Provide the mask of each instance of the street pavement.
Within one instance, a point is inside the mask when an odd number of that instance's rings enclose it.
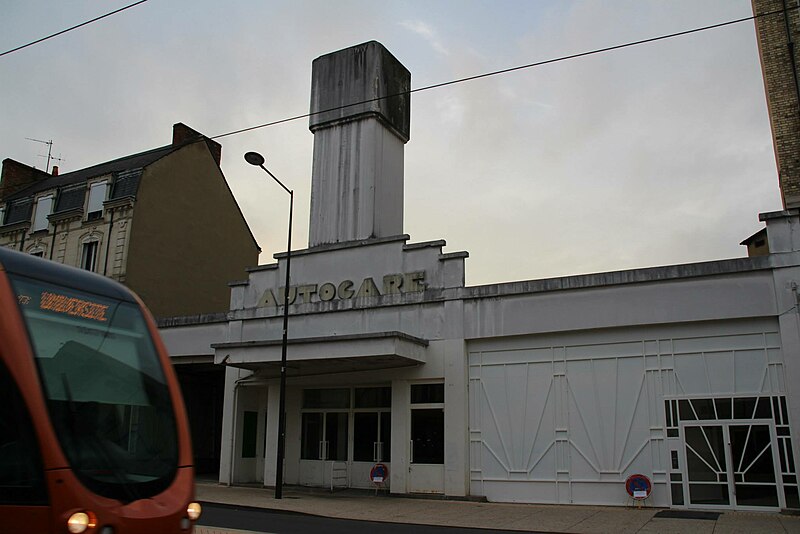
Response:
[[[339,490],[332,492],[285,486],[282,499],[276,501],[272,490],[263,488],[229,487],[208,481],[198,481],[196,491],[198,501],[287,511],[333,518],[413,524],[451,526],[502,530],[552,532],[580,534],[587,533],[656,533],[677,534],[800,533],[800,516],[768,512],[727,512],[719,514],[695,514],[657,508],[628,506],[541,505],[497,503],[444,499],[399,497],[360,490]],[[195,534],[252,534],[247,531],[199,525],[195,529]]]

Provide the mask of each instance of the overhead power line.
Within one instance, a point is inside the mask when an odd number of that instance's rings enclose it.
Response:
[[[1,53],[0,52],[0,57],[4,56],[31,46],[76,29],[90,24],[143,3],[149,0],[140,0],[136,2],[100,16],[47,36],[28,43],[6,51]]]
[[[392,98],[480,79],[565,61],[609,52],[701,32],[716,29],[786,12],[800,8],[800,6],[788,8],[737,19],[687,30],[621,44],[563,56],[471,76],[434,84],[413,89],[403,92],[374,98],[295,116],[285,118],[258,125],[240,129],[210,137],[212,139],[216,139],[307,118],[321,114]]]

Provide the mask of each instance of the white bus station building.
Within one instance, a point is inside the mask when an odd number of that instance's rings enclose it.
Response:
[[[370,472],[378,462],[389,468],[384,485],[392,494],[427,493],[509,502],[625,505],[630,500],[625,483],[631,474],[645,475],[653,485],[647,504],[666,507],[775,510],[800,507],[796,467],[800,426],[800,209],[762,214],[770,254],[739,259],[467,287],[464,280],[466,252],[443,253],[444,241],[416,243],[403,232],[403,153],[410,125],[410,73],[382,46],[374,41],[317,58],[313,70],[310,126],[315,135],[309,246],[291,253],[284,483],[303,486],[373,488]],[[160,330],[175,362],[212,362],[226,369],[219,483],[274,485],[278,435],[279,385],[287,253],[275,254],[275,263],[251,268],[247,280],[231,283],[231,306],[226,318],[173,321]]]

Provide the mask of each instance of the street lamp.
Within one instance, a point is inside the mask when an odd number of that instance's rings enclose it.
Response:
[[[293,206],[293,190],[289,189],[264,166],[265,158],[257,152],[248,152],[243,156],[249,164],[260,167],[290,195],[290,202],[285,283],[284,294],[284,307],[281,362],[280,373],[278,440],[276,469],[275,490],[274,498],[282,499],[283,473],[283,468],[285,453],[285,401],[287,354],[287,341],[289,309],[289,295],[291,252],[292,218]]]

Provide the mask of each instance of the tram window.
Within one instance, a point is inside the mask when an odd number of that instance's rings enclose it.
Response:
[[[44,482],[41,459],[30,416],[19,391],[5,366],[0,363],[0,505],[46,505],[48,500]]]

